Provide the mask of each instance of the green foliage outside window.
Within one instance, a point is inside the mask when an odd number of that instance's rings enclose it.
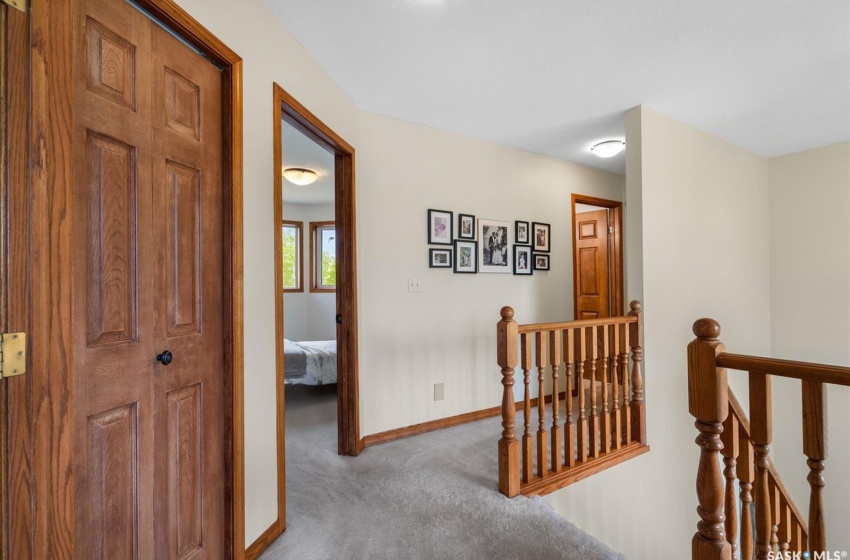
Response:
[[[289,225],[284,225],[282,229],[283,261],[283,285],[284,289],[298,289],[300,285],[298,274],[300,268],[298,260],[300,252],[299,249],[299,231],[297,227]]]
[[[335,228],[321,229],[321,243],[322,259],[321,282],[322,286],[332,287],[336,287],[336,269]]]

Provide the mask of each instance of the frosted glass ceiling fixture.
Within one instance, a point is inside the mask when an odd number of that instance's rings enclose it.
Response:
[[[318,178],[318,174],[314,171],[309,169],[293,167],[291,168],[287,168],[283,170],[283,176],[292,183],[301,186],[306,186],[315,182]]]
[[[625,142],[620,140],[608,140],[594,145],[591,149],[592,153],[601,158],[610,158],[622,152],[625,147]]]

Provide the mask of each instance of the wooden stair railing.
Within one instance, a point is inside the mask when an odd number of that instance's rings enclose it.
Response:
[[[502,410],[502,437],[499,442],[499,491],[507,496],[546,494],[648,451],[646,441],[643,387],[641,333],[641,308],[639,302],[632,302],[629,316],[556,323],[518,325],[514,320],[514,310],[508,306],[501,309],[501,321],[497,324],[498,363],[502,372],[503,395]],[[533,405],[530,395],[533,367],[539,394],[536,400],[537,430],[532,432]],[[523,400],[517,403],[514,397],[514,376],[518,365],[523,375]],[[521,443],[517,438],[516,411],[521,407],[523,415]]]
[[[796,553],[799,558],[808,550],[814,559],[826,553],[826,540],[823,499],[824,478],[822,474],[826,457],[826,384],[850,385],[850,368],[730,354],[719,340],[720,325],[712,319],[700,319],[694,323],[693,331],[697,338],[688,345],[689,408],[699,433],[696,442],[701,449],[697,480],[698,512],[700,519],[692,543],[692,560],[744,560],[792,557],[781,553]],[[795,504],[770,458],[769,449],[773,439],[771,376],[801,379],[803,412],[803,449],[810,471],[808,479],[811,489],[808,523]],[[749,420],[728,385],[726,368],[749,372]],[[735,479],[740,485],[740,503],[735,494]],[[755,518],[750,511],[753,501],[755,505]],[[726,468],[721,472],[720,456]]]

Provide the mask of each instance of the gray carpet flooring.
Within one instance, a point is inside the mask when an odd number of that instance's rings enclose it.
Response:
[[[543,499],[519,497],[508,500],[497,491],[497,468],[496,445],[501,429],[499,417],[398,440],[368,448],[357,458],[336,455],[336,419],[335,386],[325,388],[287,387],[286,447],[287,475],[287,531],[262,555],[261,559],[336,560],[432,560],[611,560],[624,558],[558,515]]]

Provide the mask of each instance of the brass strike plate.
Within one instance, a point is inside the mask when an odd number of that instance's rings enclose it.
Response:
[[[26,373],[26,351],[27,347],[26,334],[22,333],[10,333],[0,334],[0,347],[2,347],[2,370],[0,370],[0,376],[4,378],[17,376]]]
[[[26,13],[27,9],[27,0],[0,0],[4,4],[8,5],[22,12]]]

